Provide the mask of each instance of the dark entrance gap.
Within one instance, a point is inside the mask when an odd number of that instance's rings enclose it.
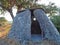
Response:
[[[31,34],[41,34],[41,30],[40,26],[33,13],[33,10],[31,10]]]

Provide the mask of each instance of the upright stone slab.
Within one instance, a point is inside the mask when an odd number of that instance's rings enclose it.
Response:
[[[56,42],[60,42],[60,37],[59,33],[53,24],[50,20],[50,18],[49,20],[45,13],[42,9],[36,9],[34,12],[34,14],[38,21],[40,25],[40,27],[43,32],[43,38],[56,41]]]
[[[13,21],[12,27],[8,35],[8,38],[14,38],[20,41],[21,39],[21,41],[26,40],[32,39],[31,38],[31,32],[30,34],[31,30],[31,12],[29,10],[25,10],[25,11],[18,13],[17,14]]]

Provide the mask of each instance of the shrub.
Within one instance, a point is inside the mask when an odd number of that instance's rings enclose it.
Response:
[[[50,18],[51,20],[54,24],[60,33],[60,16],[53,16]]]

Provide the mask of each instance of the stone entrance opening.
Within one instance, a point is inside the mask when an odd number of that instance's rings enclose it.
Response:
[[[41,29],[39,24],[33,13],[33,11],[31,11],[31,34],[35,34],[33,35],[37,34],[41,34]]]

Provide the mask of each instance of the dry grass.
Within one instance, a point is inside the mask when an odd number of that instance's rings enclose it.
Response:
[[[3,38],[5,39],[0,39],[0,45],[20,45],[20,44],[17,40],[11,39]]]
[[[6,37],[6,36],[8,33],[10,29],[11,26],[12,25],[8,24],[2,27],[0,27],[0,38],[2,38]]]
[[[0,45],[24,45],[24,44],[14,39],[10,39],[4,38],[5,39],[0,39]],[[47,40],[42,40],[44,41],[39,42],[27,41],[26,41],[25,45],[57,45],[56,42],[51,41]],[[59,45],[60,45],[60,44],[59,43]]]

